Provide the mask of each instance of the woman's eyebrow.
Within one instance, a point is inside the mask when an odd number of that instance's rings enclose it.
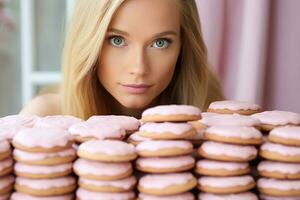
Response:
[[[168,35],[172,35],[177,36],[177,33],[175,31],[169,30],[167,31],[166,31],[159,33],[155,34],[152,38],[160,37],[163,36]],[[110,28],[109,27],[108,32],[111,32],[119,34],[126,36],[129,36],[129,33],[126,32],[115,28]]]

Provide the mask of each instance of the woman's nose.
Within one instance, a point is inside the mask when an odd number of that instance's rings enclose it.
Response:
[[[146,51],[143,47],[137,47],[139,48],[132,49],[128,56],[128,69],[130,74],[142,76],[147,74],[150,72],[150,68]]]

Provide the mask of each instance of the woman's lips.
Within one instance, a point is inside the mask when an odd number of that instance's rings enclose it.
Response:
[[[121,84],[122,86],[125,90],[126,91],[129,93],[134,94],[141,94],[147,92],[147,91],[151,86],[152,88],[152,85],[144,84]]]

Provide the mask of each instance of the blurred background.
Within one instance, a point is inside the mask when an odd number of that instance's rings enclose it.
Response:
[[[266,110],[286,110],[300,113],[300,86],[299,82],[300,72],[300,0],[196,0],[202,24],[202,30],[208,49],[210,63],[220,78],[227,98],[231,99],[255,102],[259,104]],[[25,104],[43,88],[60,82],[60,67],[62,50],[67,22],[74,6],[75,0],[0,0],[0,116],[18,113],[24,104]]]

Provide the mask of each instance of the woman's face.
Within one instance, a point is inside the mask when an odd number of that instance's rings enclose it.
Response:
[[[173,76],[177,59],[179,55],[181,43],[180,40],[180,16],[176,6],[173,0],[126,0],[115,14],[110,24],[99,59],[99,65],[97,71],[98,78],[105,89],[123,106],[127,108],[137,109],[145,107],[155,100],[158,96],[169,84]]]

